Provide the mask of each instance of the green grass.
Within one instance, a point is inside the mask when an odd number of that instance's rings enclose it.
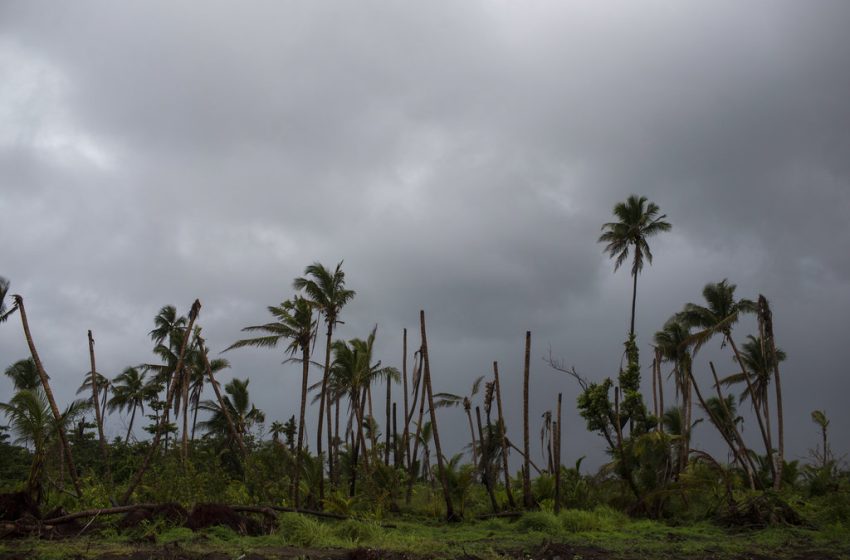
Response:
[[[779,558],[789,558],[803,551],[812,552],[850,559],[850,527],[836,523],[819,530],[795,528],[776,528],[750,532],[731,532],[706,522],[685,526],[675,526],[648,520],[633,520],[616,511],[602,507],[591,511],[566,510],[557,515],[546,511],[530,512],[515,520],[494,519],[447,525],[430,519],[407,517],[378,521],[374,519],[350,519],[343,521],[321,521],[312,517],[295,514],[280,514],[278,529],[272,534],[259,537],[243,537],[226,528],[216,527],[197,533],[184,528],[160,528],[156,536],[157,545],[178,545],[185,550],[199,553],[215,551],[236,556],[248,553],[263,554],[280,547],[317,548],[347,548],[364,547],[408,552],[444,558],[472,554],[484,558],[501,558],[501,551],[510,550],[531,552],[545,542],[558,542],[578,546],[595,546],[611,552],[613,558],[698,558],[709,556],[720,558],[740,558],[753,553]],[[99,535],[56,542],[29,540],[2,542],[0,552],[26,551],[32,556],[50,560],[64,558],[91,558],[106,553],[127,553],[137,546],[128,537],[114,530],[107,530]]]

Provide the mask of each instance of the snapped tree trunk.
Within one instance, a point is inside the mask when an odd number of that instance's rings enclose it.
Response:
[[[420,371],[419,382],[417,389],[421,388],[421,395],[419,398],[419,412],[416,431],[414,437],[414,443],[410,463],[408,467],[409,472],[406,496],[406,503],[409,504],[412,496],[412,490],[414,482],[416,478],[415,468],[416,464],[416,458],[418,454],[418,448],[424,415],[425,399],[425,389],[421,387],[424,386],[423,376]],[[422,361],[420,360],[420,369],[422,366]],[[413,401],[415,406],[416,399]]]
[[[46,396],[58,428],[57,430],[67,467],[78,497],[82,499],[82,492],[73,459],[70,446],[68,442],[62,422],[62,417],[49,384],[48,378],[34,344],[29,327],[23,299],[20,295],[14,295],[13,298],[20,313],[23,328],[26,340],[28,345]]]
[[[114,496],[112,496],[112,489],[113,483],[109,453],[104,433],[103,424],[103,416],[101,412],[99,400],[99,389],[97,385],[97,374],[92,331],[88,329],[88,337],[91,371],[92,395],[93,405],[95,412],[99,438],[99,443],[100,451],[106,472],[107,483],[110,495],[110,499],[114,502]]]
[[[446,519],[450,522],[455,522],[460,521],[460,517],[454,511],[444,466],[444,461],[440,441],[436,414],[433,399],[433,391],[430,372],[429,356],[427,343],[424,310],[420,310],[420,322],[422,345],[422,360],[424,364],[425,385],[429,406],[435,449],[437,456],[439,475],[443,491],[446,504]]]
[[[495,388],[496,395],[499,427],[498,427],[500,442],[502,448],[503,468],[506,493],[508,500],[511,509],[516,509],[516,504],[511,489],[510,473],[508,459],[508,448],[506,434],[506,425],[504,420],[501,395],[499,377],[498,364],[495,360],[493,364]]]
[[[403,328],[403,347],[402,370],[403,388],[404,424],[402,438],[402,449],[403,453],[402,462],[406,464],[409,468],[410,464],[409,431],[409,418],[410,414],[409,410],[408,391],[407,358],[407,329]]]
[[[526,335],[524,361],[523,390],[523,441],[524,459],[523,482],[523,491],[524,507],[527,509],[533,508],[534,504],[533,496],[531,490],[529,465],[530,459],[529,418],[529,393],[530,359],[531,332],[527,330]]]
[[[482,478],[491,503],[491,507],[494,513],[498,513],[498,505],[493,488],[493,480],[491,464],[489,437],[492,432],[488,422],[488,437],[486,440],[483,432],[480,411],[480,407],[476,406],[476,415],[479,438],[481,445],[481,464],[475,463],[476,470],[480,468]]]
[[[561,453],[562,405],[562,394],[559,392],[557,402],[557,418],[554,430],[555,434],[555,499],[554,510],[555,514],[559,514],[561,507],[560,485],[561,477]]]

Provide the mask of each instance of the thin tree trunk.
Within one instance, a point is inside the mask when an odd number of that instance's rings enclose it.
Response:
[[[556,515],[560,512],[561,507],[560,498],[561,466],[561,448],[562,440],[561,436],[562,424],[562,393],[558,393],[557,416],[555,431],[555,498],[554,511]]]
[[[308,343],[302,346],[302,379],[298,434],[294,478],[293,476],[291,492],[296,508],[301,508],[300,495],[300,484],[303,444],[305,437],[305,419],[307,400],[309,369],[309,350],[310,344]]]
[[[319,481],[319,501],[318,508],[322,509],[324,498],[324,465],[322,441],[323,433],[323,423],[325,412],[325,408],[327,397],[327,389],[329,374],[331,349],[333,329],[333,322],[326,318],[327,326],[325,362],[321,388],[319,413],[318,417],[317,436],[317,456],[319,461],[322,466]],[[329,471],[332,479],[333,477],[333,461],[332,454],[329,453]],[[328,428],[330,433],[330,421]]]
[[[464,407],[468,418],[469,424],[472,440],[472,446],[473,464],[478,465],[478,455],[476,445],[475,433],[474,431],[470,409],[471,404],[469,408]]]
[[[755,490],[757,486],[761,488],[762,484],[756,475],[757,469],[750,455],[747,447],[736,425],[720,388],[720,383],[715,370],[713,362],[709,362],[710,367],[715,383],[715,387],[718,398],[726,416],[729,420],[731,429],[740,449],[739,454],[728,438],[728,436],[724,436],[729,444],[736,458],[748,477],[751,489]],[[699,398],[703,408],[708,409],[700,394],[698,385],[695,380],[691,371],[691,380]],[[719,427],[723,423],[717,423]],[[718,426],[718,430],[722,431]]]
[[[43,387],[44,391],[49,403],[55,420],[57,424],[57,431],[63,450],[69,473],[75,488],[78,497],[82,499],[82,491],[73,459],[70,446],[68,442],[62,422],[62,417],[49,384],[48,378],[34,344],[29,327],[23,299],[19,294],[12,297],[20,313],[24,334]]]
[[[409,504],[412,496],[412,490],[415,479],[414,467],[416,463],[415,459],[418,453],[418,448],[424,415],[425,395],[424,387],[421,392],[421,398],[419,398],[419,412],[416,432],[414,438],[414,444],[410,462],[408,468],[409,472],[406,496],[406,503]],[[424,384],[422,375],[420,374],[419,387],[423,386]],[[420,359],[420,368],[423,362]]]
[[[531,332],[526,332],[524,363],[523,388],[523,442],[524,456],[523,489],[524,507],[528,509],[532,508],[534,504],[531,490],[529,465],[530,459],[529,420],[529,393],[530,359]]]
[[[188,422],[189,388],[191,377],[191,368],[186,367],[184,363],[183,371],[182,392],[182,407],[183,405],[182,418],[181,449],[183,462],[187,462],[189,453],[188,442]],[[187,330],[185,337],[191,337],[192,333]]]
[[[215,393],[216,398],[226,420],[231,436],[237,443],[242,454],[243,460],[247,455],[247,450],[241,435],[235,424],[229,409],[220,391],[219,386],[214,377],[207,355],[204,339],[198,336],[198,349],[203,359],[206,372]]]
[[[450,522],[455,522],[460,521],[460,518],[454,511],[445,471],[443,457],[440,442],[436,414],[433,399],[433,391],[430,371],[429,356],[427,343],[424,310],[420,310],[420,322],[422,345],[422,359],[424,366],[425,383],[428,400],[433,433],[433,436],[437,458],[440,479],[446,504],[446,519]]]
[[[637,277],[636,271],[633,275],[633,293],[631,310],[630,337],[634,335],[635,313],[636,299]]]
[[[337,396],[335,400],[333,449],[328,451],[333,453],[333,457],[334,465],[339,465],[339,443],[340,445],[339,433],[341,397]],[[331,483],[334,488],[337,486],[339,478],[339,468],[334,468],[334,475],[331,479]]]
[[[99,398],[99,390],[97,384],[97,374],[94,347],[94,341],[91,330],[88,330],[88,338],[91,372],[93,406],[95,410],[96,420],[98,430],[100,451],[106,472],[108,491],[110,495],[110,499],[114,502],[114,497],[112,494],[113,481],[109,453],[104,433],[103,424],[103,415],[101,414]]]
[[[132,431],[132,428],[136,411],[136,406],[135,403],[132,409],[130,422],[125,439],[125,444],[129,444],[129,438]]]
[[[409,410],[408,391],[407,358],[407,329],[403,328],[403,348],[402,369],[403,389],[404,423],[402,439],[402,445],[403,455],[402,462],[407,461],[408,468],[410,464],[409,456],[410,454],[409,441],[409,426],[408,419],[410,414]]]
[[[476,406],[476,415],[479,437],[482,447],[482,460],[481,464],[475,463],[476,469],[481,468],[482,478],[491,503],[491,507],[494,513],[498,512],[498,505],[493,488],[493,481],[490,457],[489,454],[489,444],[485,438],[482,427],[480,407]],[[491,433],[488,430],[488,435]]]
[[[150,464],[151,459],[158,449],[162,431],[168,425],[169,411],[169,406],[166,406],[160,419],[157,425],[152,443],[138,470],[131,481],[121,500],[121,504],[127,504],[134,491],[142,479]],[[193,326],[201,307],[200,301],[196,299],[192,306],[189,315],[189,321],[179,354],[176,368],[168,387],[166,394],[166,403],[170,403],[176,388],[177,382],[176,377],[183,367],[185,352],[188,345],[189,333],[191,333]]]
[[[505,431],[505,423],[503,413],[500,386],[498,367],[498,363],[494,360],[493,364],[495,387],[498,415],[500,444],[502,448],[503,467],[506,492],[509,504],[512,509],[516,509],[516,506],[511,489],[510,473],[508,461],[508,449]]]
[[[385,425],[386,435],[385,440],[384,461],[385,465],[389,466],[390,460],[391,432],[391,388],[392,382],[390,377],[388,374],[386,381],[387,385],[386,398],[386,421]]]
[[[777,427],[778,449],[777,472],[774,481],[774,488],[779,491],[782,480],[782,474],[784,467],[784,421],[780,374],[775,343],[775,339],[773,330],[772,313],[766,298],[762,294],[759,297],[759,314],[760,322],[763,326],[762,341],[769,341],[769,354],[773,365],[775,384],[777,416]]]
[[[656,348],[655,352],[656,356],[656,372],[658,380],[659,398],[659,407],[660,417],[663,417],[664,411],[663,379],[661,373],[661,353],[660,349]],[[663,434],[663,422],[660,421],[661,431]]]
[[[397,415],[397,402],[392,402],[392,426],[393,460],[394,468],[399,468],[400,462],[400,448],[398,436]]]
[[[658,424],[661,425],[661,416],[659,413],[657,397],[657,383],[656,372],[657,360],[653,358],[652,367],[652,386],[653,408],[654,415],[658,420]]]

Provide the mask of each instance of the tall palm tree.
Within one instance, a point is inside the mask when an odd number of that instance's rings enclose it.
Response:
[[[628,258],[632,250],[633,254],[631,273],[633,277],[633,292],[631,312],[630,335],[634,334],[637,275],[642,271],[645,259],[651,265],[653,257],[646,239],[662,232],[671,230],[671,224],[665,221],[666,215],[658,215],[660,208],[642,196],[630,195],[626,201],[615,205],[613,212],[618,221],[603,224],[602,228],[604,232],[597,241],[607,243],[604,250],[610,257],[615,259],[615,273]]]
[[[333,272],[316,262],[306,267],[303,277],[296,278],[293,283],[294,289],[303,291],[312,304],[323,316],[327,328],[326,339],[326,350],[321,392],[317,432],[317,452],[320,462],[322,461],[322,431],[327,398],[327,383],[330,370],[332,338],[335,327],[339,320],[340,310],[355,296],[356,292],[345,288],[345,273],[341,270],[342,261],[340,261]],[[330,406],[327,403],[327,428],[329,452],[329,471],[333,481],[333,454],[330,449],[332,438]],[[319,482],[319,504],[324,500],[324,476],[321,476]]]
[[[41,383],[34,359],[30,358],[19,360],[10,366],[7,367],[4,373],[12,380],[14,387],[16,391],[27,390],[35,390],[39,388]]]
[[[267,333],[263,336],[237,341],[226,350],[248,346],[257,347],[275,348],[280,341],[288,339],[289,343],[286,349],[292,359],[301,351],[302,379],[299,424],[295,474],[293,481],[293,488],[296,507],[300,507],[299,485],[303,444],[305,429],[305,417],[310,359],[310,350],[317,322],[313,319],[312,308],[309,301],[298,295],[291,300],[286,301],[277,306],[268,306],[268,310],[275,318],[274,322],[242,328],[243,332],[259,332]]]
[[[125,439],[125,443],[129,443],[129,438],[131,434],[137,409],[143,414],[145,413],[145,402],[155,395],[155,389],[145,381],[145,373],[136,367],[128,367],[120,374],[114,378],[111,387],[112,397],[108,400],[107,407],[110,412],[130,410],[130,420]]]

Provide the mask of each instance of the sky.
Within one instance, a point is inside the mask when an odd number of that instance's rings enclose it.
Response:
[[[500,365],[509,436],[520,441],[524,333],[531,330],[531,432],[536,442],[542,413],[564,394],[563,452],[566,465],[585,455],[593,467],[606,461],[603,439],[587,431],[575,407],[578,385],[545,364],[550,353],[594,382],[617,374],[629,325],[631,282],[628,266],[616,272],[597,239],[615,204],[636,193],[658,204],[673,230],[649,240],[655,257],[638,278],[636,332],[647,379],[653,334],[687,302],[700,302],[703,285],[729,278],[740,297],[768,296],[772,304],[777,344],[789,355],[782,369],[788,459],[805,459],[820,439],[810,411],[826,410],[835,453],[850,453],[846,321],[850,305],[850,45],[846,30],[850,9],[847,2],[510,2],[493,0],[461,2],[80,2],[65,4],[11,1],[0,6],[0,272],[25,301],[34,338],[60,403],[69,403],[89,367],[86,330],[93,330],[100,373],[112,378],[128,366],[151,361],[153,317],[167,303],[186,313],[196,297],[203,303],[199,321],[215,354],[243,336],[239,329],[268,321],[267,308],[293,296],[292,281],[312,262],[343,263],[347,285],[358,294],[342,312],[338,338],[364,338],[378,325],[376,353],[384,365],[401,366],[403,328],[417,343],[419,309],[426,311],[434,390],[466,394],[475,378]],[[300,369],[279,350],[241,349],[225,353],[232,366],[220,379],[250,377],[250,395],[271,423],[297,413]],[[711,358],[722,375],[736,371],[730,352],[715,339],[696,358],[695,375],[707,392]],[[17,316],[0,326],[0,368],[29,355]],[[439,416],[447,454],[459,453],[469,440],[463,412],[451,409]],[[724,454],[706,422],[696,429],[696,443]],[[113,414],[106,434],[122,435],[129,419]],[[733,331],[739,343],[757,328],[747,317]],[[757,430],[750,416],[744,435],[757,448]],[[11,384],[0,378],[0,401],[12,396]]]

